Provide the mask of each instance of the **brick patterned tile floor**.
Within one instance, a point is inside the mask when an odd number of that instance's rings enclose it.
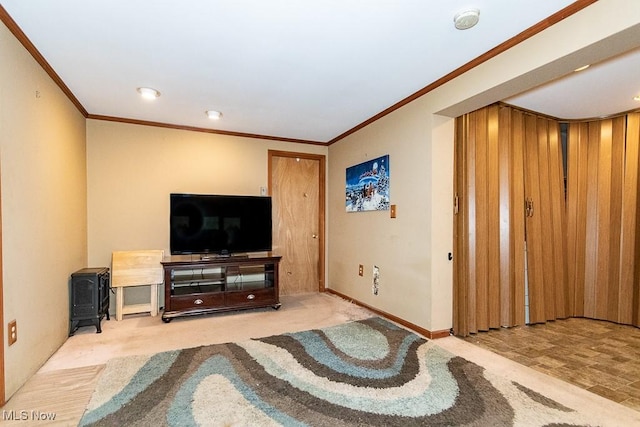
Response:
[[[536,370],[565,381],[636,410],[640,412],[640,328],[603,321],[580,318],[572,318],[540,324],[498,329],[474,334],[463,339],[469,342],[496,353]]]

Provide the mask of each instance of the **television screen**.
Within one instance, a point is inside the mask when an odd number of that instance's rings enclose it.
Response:
[[[172,254],[194,254],[199,253],[226,254],[268,251],[272,250],[272,206],[271,197],[222,195],[170,194],[170,249]]]

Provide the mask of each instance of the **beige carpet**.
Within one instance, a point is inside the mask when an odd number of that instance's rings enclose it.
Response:
[[[96,334],[93,327],[80,328],[74,337],[69,338],[32,379],[3,407],[2,411],[48,411],[56,414],[55,422],[40,423],[36,425],[76,425],[86,406],[104,365],[110,359],[129,355],[148,354],[175,349],[243,340],[331,326],[372,316],[370,312],[334,296],[326,294],[307,294],[282,297],[283,307],[277,311],[270,308],[224,314],[175,319],[169,324],[163,323],[159,317],[142,316],[128,316],[122,321],[102,321],[103,334]],[[449,351],[473,362],[499,372],[525,386],[549,396],[562,403],[575,408],[584,405],[585,411],[600,413],[600,425],[640,426],[640,413],[537,372],[453,337],[435,341]],[[0,425],[34,425],[32,421],[16,421],[4,422],[0,419]]]
[[[176,349],[244,340],[335,325],[372,316],[371,312],[332,295],[315,293],[281,297],[282,307],[277,311],[270,308],[234,312],[222,314],[177,318],[166,324],[160,318],[147,315],[131,315],[118,322],[113,315],[110,321],[102,321],[102,334],[96,334],[95,327],[81,327],[8,402],[1,410],[19,420],[9,420],[0,416],[0,425],[34,425],[33,413],[46,415],[55,414],[55,421],[37,422],[37,425],[75,426],[81,418],[106,362],[112,359],[125,356],[150,354]]]

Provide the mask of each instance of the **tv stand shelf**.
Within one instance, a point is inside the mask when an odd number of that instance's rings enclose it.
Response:
[[[278,281],[278,270],[281,256],[263,255],[208,257],[201,257],[197,255],[176,255],[165,258],[162,262],[164,270],[165,308],[161,319],[166,323],[170,322],[174,317],[189,316],[210,313],[271,306],[275,309],[280,309]]]

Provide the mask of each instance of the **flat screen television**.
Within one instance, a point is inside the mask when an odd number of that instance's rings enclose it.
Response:
[[[270,197],[256,196],[183,194],[170,194],[170,250],[172,254],[208,254],[229,255],[241,253],[272,251],[272,202]]]

